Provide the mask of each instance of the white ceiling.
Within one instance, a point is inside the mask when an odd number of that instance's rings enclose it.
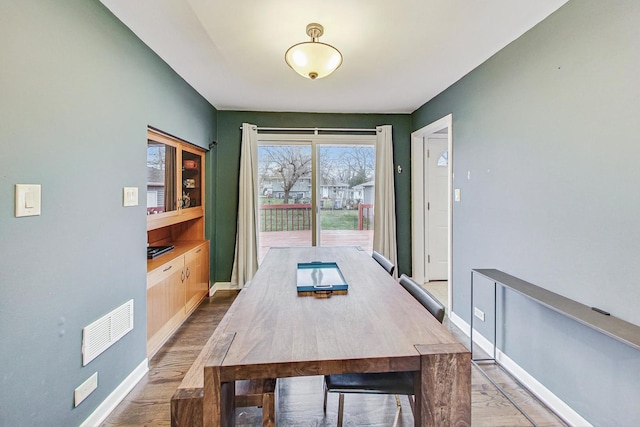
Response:
[[[100,0],[129,28],[218,110],[363,113],[410,113],[441,92],[564,4],[566,0],[231,0]],[[293,44],[309,40],[304,29],[309,22],[319,22],[326,30],[320,41],[331,44],[342,52],[345,61],[333,75],[314,81],[301,77],[286,65],[283,54]]]

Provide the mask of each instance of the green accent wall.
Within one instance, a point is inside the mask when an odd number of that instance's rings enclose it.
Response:
[[[394,163],[403,167],[403,173],[395,175],[398,248],[398,264],[399,272],[411,272],[410,231],[410,137],[411,118],[409,114],[334,114],[218,111],[218,145],[211,152],[214,181],[209,192],[214,202],[214,214],[207,217],[208,228],[211,232],[213,260],[212,281],[226,282],[230,280],[234,254],[237,225],[238,185],[241,138],[241,124],[245,122],[264,127],[319,127],[342,128],[374,128],[379,125],[393,125]]]
[[[216,134],[216,110],[96,0],[22,0],[0,2],[0,118],[0,254],[0,426],[78,426],[146,359],[146,127],[150,125],[206,148]],[[82,328],[129,300],[134,299],[134,329],[86,366],[82,366]],[[42,184],[42,216],[14,218],[14,187],[16,183]],[[94,373],[98,371],[98,388],[74,409],[74,390]],[[122,207],[123,186],[139,187],[139,207]]]

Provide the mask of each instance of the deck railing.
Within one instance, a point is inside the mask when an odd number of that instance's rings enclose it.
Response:
[[[373,217],[373,204],[362,204],[362,203],[358,205],[358,230],[367,230],[371,229],[372,225]]]
[[[266,204],[260,205],[260,232],[281,231],[311,230],[312,216],[312,211],[311,204]],[[373,204],[358,204],[358,230],[370,230],[373,226]]]
[[[311,230],[311,225],[312,213],[311,204],[266,204],[260,206],[260,227],[262,232],[269,231],[281,231],[304,230]]]

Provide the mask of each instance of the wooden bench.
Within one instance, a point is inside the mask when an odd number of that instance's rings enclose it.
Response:
[[[225,316],[209,339],[185,376],[183,380],[171,399],[171,427],[201,427],[203,422],[204,372],[204,365],[215,350],[215,344],[226,329],[231,314],[244,294],[244,289],[236,298]],[[246,407],[253,406],[262,407],[262,426],[275,427],[276,414],[275,410],[276,404],[276,379],[265,379],[261,380],[250,380],[236,381],[235,388],[235,407]]]

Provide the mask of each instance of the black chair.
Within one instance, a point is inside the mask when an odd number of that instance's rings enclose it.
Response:
[[[443,322],[445,314],[445,307],[439,300],[426,290],[415,282],[415,281],[405,274],[403,274],[399,279],[399,283],[415,298],[441,323]]]
[[[372,394],[392,394],[396,395],[397,410],[393,426],[395,426],[399,417],[401,406],[399,395],[408,395],[412,411],[414,414],[414,377],[413,372],[406,372],[364,373],[357,373],[326,375],[324,383],[324,409],[326,413],[327,397],[329,392],[339,393],[338,421],[337,426],[342,427],[344,407],[344,394],[349,393]],[[445,307],[432,295],[409,277],[404,274],[399,279],[400,284],[434,316],[442,324],[445,314]]]
[[[373,259],[377,261],[390,275],[394,275],[393,274],[395,268],[395,265],[388,259],[377,251],[373,251],[372,255]]]

